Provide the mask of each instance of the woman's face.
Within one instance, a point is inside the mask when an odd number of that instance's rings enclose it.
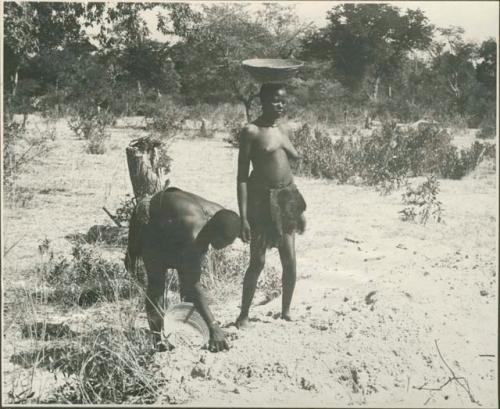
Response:
[[[263,101],[262,105],[264,113],[272,117],[277,118],[284,116],[285,112],[286,104],[286,91],[283,89],[278,89],[271,94]]]

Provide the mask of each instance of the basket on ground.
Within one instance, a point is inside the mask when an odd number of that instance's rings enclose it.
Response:
[[[208,326],[197,310],[193,303],[183,302],[173,306],[166,311],[164,317],[163,338],[173,345],[178,346],[181,344],[193,347],[201,347],[207,343],[210,335]]]
[[[300,61],[288,59],[249,59],[243,61],[242,65],[257,82],[264,83],[283,82],[292,78],[297,74],[299,70],[304,64]]]

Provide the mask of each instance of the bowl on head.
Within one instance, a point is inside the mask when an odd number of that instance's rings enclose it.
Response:
[[[242,65],[257,82],[264,83],[281,83],[295,77],[299,70],[304,64],[300,61],[288,59],[250,59],[242,61]]]
[[[167,310],[164,315],[163,337],[172,345],[176,347],[181,345],[193,347],[202,347],[208,343],[210,334],[209,329],[205,321],[196,309],[193,303],[183,302],[174,305]]]

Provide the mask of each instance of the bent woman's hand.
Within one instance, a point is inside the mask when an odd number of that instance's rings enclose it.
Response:
[[[219,352],[225,350],[229,350],[229,345],[226,339],[224,332],[219,327],[215,327],[210,331],[209,350],[209,351],[214,352]]]

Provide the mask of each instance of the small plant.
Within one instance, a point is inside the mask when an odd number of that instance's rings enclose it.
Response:
[[[63,257],[56,260],[51,258],[49,267],[46,276],[47,283],[55,289],[55,293],[59,301],[66,305],[74,305],[89,306],[100,300],[107,301],[115,301],[121,298],[126,298],[136,293],[137,289],[133,280],[124,268],[121,263],[111,262],[103,258],[95,246],[78,243],[73,248],[71,261]]]
[[[280,296],[282,291],[282,279],[277,269],[273,267],[269,267],[264,270],[259,278],[257,285],[257,289],[262,292],[265,298],[262,303],[266,303]]]
[[[95,135],[91,137],[88,141],[86,149],[86,152],[90,154],[96,154],[101,155],[105,153],[106,151],[105,139],[106,139],[110,136],[106,134],[101,134],[99,135]]]
[[[402,211],[399,212],[403,221],[409,221],[418,222],[425,225],[428,221],[431,218],[438,222],[438,223],[442,221],[442,212],[441,203],[438,199],[439,187],[439,183],[435,175],[430,175],[425,181],[414,188],[409,185],[406,186],[406,190],[402,196],[402,202],[405,207]]]
[[[119,206],[115,212],[115,220],[120,223],[128,223],[133,212],[137,204],[137,200],[128,193],[125,200],[122,200]]]
[[[241,131],[245,124],[245,119],[243,114],[230,111],[226,113],[223,122],[224,127],[227,131],[229,135],[228,137],[224,138],[224,141],[229,143],[234,147],[239,148],[239,139]]]
[[[29,168],[29,166],[39,160],[50,151],[51,147],[46,133],[42,131],[35,136],[30,136],[24,125],[15,122],[13,118],[6,115],[3,132],[3,180],[4,194],[8,205],[24,207],[29,203],[34,196],[33,192],[29,189],[18,185],[19,176]]]
[[[496,137],[496,126],[493,124],[486,124],[480,128],[477,134],[477,138],[484,139],[492,139]]]
[[[160,101],[149,108],[145,113],[147,126],[146,127],[150,133],[151,137],[159,139],[164,143],[170,142],[175,135],[181,130],[184,123],[189,115],[187,111],[183,109],[175,102],[169,99],[161,99]]]
[[[217,250],[210,248],[206,256],[202,265],[202,271],[201,282],[204,287],[209,290],[211,295],[218,299],[225,299],[240,287],[242,278],[248,266],[249,255],[247,249],[240,251],[234,249],[228,248]]]
[[[199,130],[198,135],[200,138],[212,138],[214,137],[214,133],[213,130],[207,128],[207,121],[203,118],[201,118],[201,125]]]
[[[77,137],[87,140],[86,152],[92,154],[104,154],[106,150],[105,142],[110,136],[106,129],[114,122],[114,118],[112,114],[106,110],[101,110],[92,107],[90,108],[82,103],[77,105],[68,121],[68,125]]]
[[[73,112],[68,121],[69,126],[76,136],[82,139],[89,140],[101,136],[101,139],[106,133],[106,128],[114,123],[114,118],[112,114],[106,110],[98,110],[97,108],[89,107],[83,103],[76,106],[73,110]]]

